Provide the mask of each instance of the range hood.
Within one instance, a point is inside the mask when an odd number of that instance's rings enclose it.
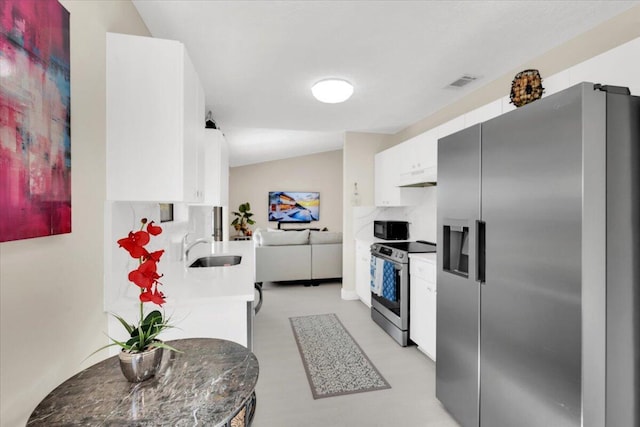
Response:
[[[437,185],[437,165],[432,165],[419,168],[419,167],[404,172],[400,174],[397,184],[398,187],[429,187]]]
[[[408,188],[413,187],[426,187],[437,186],[437,182],[435,181],[428,181],[424,182],[418,182],[410,184],[408,184],[398,185],[398,187]]]

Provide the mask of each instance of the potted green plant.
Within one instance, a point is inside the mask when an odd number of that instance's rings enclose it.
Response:
[[[255,224],[255,221],[250,218],[254,215],[250,211],[251,207],[249,202],[246,202],[239,205],[238,211],[234,211],[231,213],[237,217],[232,221],[231,225],[235,228],[235,230],[244,235],[249,236],[251,235],[251,231],[248,226]]]

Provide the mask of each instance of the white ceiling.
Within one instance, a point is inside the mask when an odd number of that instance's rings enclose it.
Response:
[[[634,1],[260,1],[132,0],[153,37],[178,40],[184,43],[205,88],[207,109],[213,112],[214,119],[229,141],[231,167],[342,148],[344,131],[394,133],[440,109],[535,57],[639,3]],[[342,104],[323,104],[312,98],[310,86],[326,76],[348,79],[355,87],[353,98]],[[481,77],[461,90],[445,87],[464,74]]]

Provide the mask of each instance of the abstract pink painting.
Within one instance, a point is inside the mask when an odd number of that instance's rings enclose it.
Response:
[[[0,0],[0,242],[71,232],[70,65],[69,28],[69,13],[55,0]]]

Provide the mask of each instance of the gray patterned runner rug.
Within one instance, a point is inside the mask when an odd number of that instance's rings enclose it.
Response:
[[[324,314],[289,318],[311,389],[314,399],[391,388],[350,334],[344,327],[335,314]]]

